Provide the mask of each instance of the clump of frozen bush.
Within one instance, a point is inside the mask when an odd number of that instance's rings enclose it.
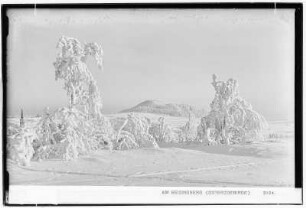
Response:
[[[34,150],[32,145],[33,141],[37,139],[37,137],[36,132],[31,129],[27,128],[24,126],[17,126],[11,125],[8,129],[7,136],[8,140],[7,147],[8,152],[7,154],[7,158],[15,162],[19,165],[26,166],[30,165],[30,162],[34,153]]]
[[[197,131],[198,131],[198,138],[203,142],[207,144],[227,144],[244,143],[248,141],[263,139],[263,129],[267,128],[267,123],[264,117],[252,109],[252,106],[239,96],[238,88],[238,84],[236,80],[230,78],[227,82],[221,81],[216,81],[217,77],[213,74],[213,80],[212,84],[215,90],[215,96],[210,106],[211,110],[207,116],[203,117]]]
[[[35,159],[41,159],[56,158],[68,160],[76,158],[80,155],[85,154],[94,150],[106,148],[112,148],[112,144],[111,140],[113,136],[112,128],[108,120],[103,120],[104,116],[99,119],[100,120],[94,119],[87,120],[87,115],[75,108],[61,108],[50,114],[46,112],[38,124],[37,133],[40,139],[35,142]]]
[[[121,125],[116,133],[116,139],[114,143],[114,149],[119,150],[121,150],[134,149],[139,147],[139,145],[136,140],[135,136],[130,132],[125,130],[122,130],[125,128],[129,121],[126,117],[123,121],[123,123],[120,123]]]
[[[190,114],[189,117],[189,118],[185,125],[180,128],[179,137],[179,142],[192,142],[197,141],[197,124],[195,116]]]
[[[136,115],[133,113],[129,113],[127,117],[118,131],[117,136],[116,145],[116,149],[130,149],[151,146],[149,147],[159,148],[159,147],[155,139],[149,132],[151,122],[148,118]]]
[[[164,142],[168,143],[171,142],[178,142],[178,137],[177,135],[174,131],[169,125],[165,123],[165,119],[164,117],[160,117],[157,122],[152,122],[150,127],[149,130],[150,135],[152,135],[158,143],[159,142]]]

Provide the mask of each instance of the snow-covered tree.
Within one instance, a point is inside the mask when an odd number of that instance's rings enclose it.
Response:
[[[205,144],[205,145],[209,145],[210,143],[210,141],[208,139],[208,129],[206,125],[205,118],[206,117],[202,117],[200,123],[197,128],[197,140]]]
[[[211,109],[208,115],[202,118],[198,130],[198,136],[207,143],[212,144],[224,144],[243,143],[249,140],[263,139],[262,130],[267,127],[267,123],[264,117],[252,109],[252,106],[241,97],[239,96],[238,83],[235,79],[230,79],[226,82],[218,81],[216,75],[213,75],[213,80],[212,84],[215,90],[215,95],[214,99],[210,105]]]
[[[25,166],[29,166],[31,160],[34,153],[34,150],[32,145],[33,141],[37,139],[37,135],[35,131],[32,129],[27,128],[24,126],[19,126],[21,127],[16,127],[13,131],[12,127],[8,132],[8,142],[7,147],[8,153],[7,158],[15,162],[19,165]]]
[[[159,148],[159,147],[155,139],[149,132],[151,122],[148,118],[140,116],[138,116],[133,113],[129,113],[126,120],[120,129],[120,133],[118,137],[120,139],[123,134],[123,132],[125,132],[124,134],[128,134],[127,139],[123,141],[128,141],[130,145],[129,144],[130,148],[132,148],[145,147],[148,143],[154,147],[155,148]]]
[[[116,137],[115,146],[114,148],[118,150],[131,149],[138,148],[139,146],[139,145],[136,140],[135,135],[134,137],[133,132],[134,131],[130,132],[122,129],[126,128],[127,124],[128,124],[129,120],[130,119],[126,118],[120,128],[118,129]]]
[[[97,64],[99,69],[102,69],[103,59],[103,53],[101,45],[94,43],[87,43],[83,44],[74,38],[62,36],[59,41],[57,47],[59,51],[56,60],[54,64],[55,68],[55,80],[64,80],[64,85],[69,101],[68,107],[61,108],[52,113],[47,112],[41,119],[38,125],[38,134],[40,137],[40,144],[37,145],[36,158],[41,159],[53,157],[57,157],[65,159],[72,159],[77,157],[90,151],[107,147],[113,149],[112,143],[115,138],[115,134],[109,120],[102,115],[102,99],[96,82],[88,68],[86,62],[88,56],[93,56]]]
[[[102,116],[101,109],[102,111],[102,100],[100,96],[100,92],[96,83],[96,82],[88,68],[86,62],[88,56],[93,56],[95,59],[99,69],[102,69],[103,59],[103,53],[101,45],[94,43],[89,43],[81,44],[77,39],[64,36],[62,36],[59,41],[57,47],[59,51],[56,60],[54,64],[56,70],[55,73],[55,78],[56,80],[60,79],[64,81],[64,88],[66,91],[69,98],[70,107],[75,107],[80,109],[90,117],[97,117]]]
[[[180,128],[179,139],[180,142],[189,142],[196,141],[198,139],[197,136],[197,124],[195,116],[193,114],[189,114],[189,116],[188,120],[185,125]]]
[[[149,133],[154,137],[156,141],[161,142],[178,142],[178,136],[171,127],[167,124],[166,125],[165,119],[164,117],[160,117],[157,122],[152,122],[149,129]]]
[[[34,153],[33,145],[33,141],[37,140],[37,135],[34,129],[27,126],[24,120],[23,114],[23,110],[21,110],[21,115],[19,125],[15,123],[8,122],[7,137],[8,138],[7,149],[8,155],[7,153],[7,158],[16,163],[19,165],[26,166],[30,165],[30,162]]]

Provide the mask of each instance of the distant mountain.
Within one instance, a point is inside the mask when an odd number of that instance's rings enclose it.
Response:
[[[205,115],[205,113],[206,113],[204,109],[199,109],[195,107],[189,105],[183,104],[163,103],[164,102],[153,100],[147,100],[131,108],[121,111],[121,113],[134,112],[150,113],[157,114],[161,114],[173,116],[184,117],[188,117],[190,113],[191,114],[195,115],[196,117],[200,117]]]

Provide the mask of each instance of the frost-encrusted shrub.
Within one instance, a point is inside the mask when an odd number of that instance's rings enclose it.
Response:
[[[148,118],[136,115],[134,113],[130,113],[124,121],[121,126],[117,132],[115,145],[115,149],[121,150],[122,149],[131,149],[150,146],[155,148],[159,148],[159,147],[155,139],[149,132],[149,130],[151,122]]]
[[[32,129],[27,128],[23,126],[21,127],[13,126],[9,126],[7,134],[8,140],[7,148],[8,152],[7,154],[7,158],[12,160],[18,164],[24,166],[28,166],[34,153],[34,150],[32,145],[33,141],[37,139],[37,137],[36,132]]]
[[[189,115],[189,119],[186,123],[185,125],[180,128],[179,138],[179,142],[188,142],[197,141],[197,125],[196,120],[194,116],[195,115]]]
[[[216,81],[216,75],[213,75],[213,80],[212,84],[215,90],[215,96],[210,106],[211,110],[208,115],[202,118],[199,126],[198,127],[198,138],[208,144],[229,144],[242,143],[254,140],[263,139],[262,130],[267,127],[267,123],[264,117],[252,109],[252,106],[239,96],[237,80],[231,79],[225,82],[221,81]]]
[[[77,39],[68,37],[62,36],[59,41],[57,46],[59,51],[56,60],[54,64],[55,68],[55,80],[64,80],[64,89],[66,90],[69,100],[69,106],[59,109],[52,113],[46,113],[41,119],[38,125],[38,134],[40,139],[35,143],[35,158],[39,159],[52,158],[60,158],[68,160],[75,158],[82,154],[86,154],[90,151],[100,149],[106,147],[112,149],[112,141],[116,138],[110,122],[107,118],[102,115],[102,102],[99,89],[93,77],[86,64],[86,60],[88,56],[93,56],[95,59],[99,68],[101,69],[103,61],[102,57],[103,53],[102,48],[98,43],[89,43],[81,44]]]
[[[169,125],[165,123],[165,121],[164,117],[160,117],[158,120],[158,122],[152,122],[150,127],[149,130],[150,135],[152,135],[155,140],[159,142],[178,142],[178,137],[174,131]]]
[[[121,125],[116,133],[116,139],[113,145],[114,145],[114,149],[118,150],[122,150],[139,148],[139,144],[137,142],[135,137],[131,132],[124,130],[123,130],[126,126],[129,121],[126,117],[123,121],[123,123],[120,123]]]
[[[111,146],[112,133],[112,129],[109,122],[102,117],[98,119],[93,118],[89,120],[87,119],[87,115],[75,108],[60,108],[51,114],[45,113],[38,125],[37,131],[40,139],[36,142],[35,146],[36,152],[34,158],[39,159],[56,158],[68,160],[76,158],[80,155],[85,154],[91,151]]]
[[[209,130],[206,125],[205,118],[206,117],[202,117],[200,123],[197,128],[197,140],[205,144],[206,145],[212,144],[214,142],[209,140],[211,138],[207,135],[209,134],[208,132]]]
[[[7,136],[10,136],[18,133],[20,128],[20,125],[17,124],[9,121],[6,123],[8,123],[7,132]]]

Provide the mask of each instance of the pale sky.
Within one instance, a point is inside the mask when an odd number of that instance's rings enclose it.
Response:
[[[42,113],[43,109],[48,106],[53,109],[67,105],[68,99],[63,88],[63,82],[55,81],[55,70],[53,66],[56,55],[56,44],[62,34],[76,38],[83,42],[96,42],[102,44],[104,52],[104,71],[99,71],[91,60],[88,65],[98,83],[103,100],[105,113],[113,113],[133,106],[145,100],[152,99],[175,103],[183,103],[206,108],[209,112],[209,105],[213,98],[214,91],[211,85],[212,74],[217,74],[219,79],[224,81],[230,78],[238,79],[240,94],[251,104],[256,111],[264,115],[268,120],[281,119],[293,120],[294,116],[294,10],[233,10],[207,10],[203,9],[175,10],[166,9],[160,10],[129,9],[71,10],[59,10],[39,9],[35,11],[28,9],[19,9],[9,11],[10,24],[8,42],[8,101],[9,115],[17,115],[22,107],[26,115],[33,115]]]

